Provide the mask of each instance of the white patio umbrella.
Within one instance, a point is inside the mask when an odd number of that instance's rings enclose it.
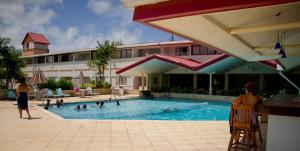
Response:
[[[33,76],[29,82],[30,83],[35,84],[46,83],[47,81],[47,80],[44,75],[42,71],[40,69],[36,71]]]

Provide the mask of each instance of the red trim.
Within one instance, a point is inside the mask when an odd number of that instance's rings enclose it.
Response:
[[[203,63],[192,60],[187,59],[179,57],[166,56],[160,55],[153,55],[130,65],[123,68],[117,71],[116,70],[116,74],[120,74],[130,69],[142,64],[151,60],[156,59],[172,64],[179,66],[195,71],[197,71],[208,66],[226,58],[229,57],[228,55],[224,54],[213,59]]]
[[[277,64],[279,64],[275,61],[257,61],[260,63],[272,68],[277,69]]]
[[[208,0],[210,1],[204,0],[174,0],[170,1],[162,2],[161,3],[139,6],[135,8],[133,18],[134,21],[142,22],[146,22],[165,19],[199,14],[203,14],[217,12],[241,9],[257,7],[282,4],[287,3],[298,2],[298,0]]]

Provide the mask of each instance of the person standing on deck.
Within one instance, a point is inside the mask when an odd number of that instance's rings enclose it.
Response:
[[[17,102],[20,118],[22,118],[22,110],[25,110],[26,111],[28,115],[28,119],[31,119],[31,116],[29,112],[28,105],[28,94],[30,90],[30,88],[25,82],[25,78],[23,77],[20,78],[20,83],[21,83],[18,87],[16,91],[17,93]]]

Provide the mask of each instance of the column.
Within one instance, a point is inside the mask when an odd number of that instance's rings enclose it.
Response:
[[[212,95],[212,73],[210,73],[209,76],[210,77],[209,80],[209,95]]]
[[[159,77],[159,87],[161,90],[162,84],[162,74],[160,74]]]
[[[111,66],[111,58],[110,56],[109,63],[109,80],[111,85],[112,83],[112,78],[111,75],[112,77]]]
[[[143,74],[141,75],[142,81],[142,91],[144,91],[144,75]]]
[[[170,76],[171,75],[167,74],[167,88],[171,87],[170,86],[170,81],[169,83]]]
[[[145,83],[146,89],[144,90],[150,90],[151,88],[150,89],[151,83],[151,79],[149,74],[146,74],[145,77]]]
[[[262,90],[263,89],[264,81],[264,76],[265,75],[261,74],[259,76],[259,90]]]
[[[193,89],[196,90],[197,90],[197,74],[194,74],[193,77]]]
[[[224,87],[225,90],[228,90],[229,79],[229,75],[227,74],[225,74]]]

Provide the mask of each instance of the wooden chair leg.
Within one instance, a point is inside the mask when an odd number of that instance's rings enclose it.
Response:
[[[250,151],[251,147],[251,131],[249,130],[246,131],[247,142],[248,150]]]
[[[227,151],[230,151],[232,147],[233,141],[235,137],[236,133],[236,129],[235,131],[234,129],[231,135],[231,136],[228,147]]]
[[[258,131],[259,133],[260,141],[262,144],[263,141],[260,127],[260,122],[257,115],[256,117],[256,121],[257,123],[255,131]]]
[[[240,138],[241,130],[236,130],[235,138],[236,138],[235,142],[235,146],[234,150],[237,151],[239,143],[240,143]]]
[[[254,148],[254,151],[257,151],[257,147],[256,138],[255,131],[253,131],[252,134],[252,140]]]

